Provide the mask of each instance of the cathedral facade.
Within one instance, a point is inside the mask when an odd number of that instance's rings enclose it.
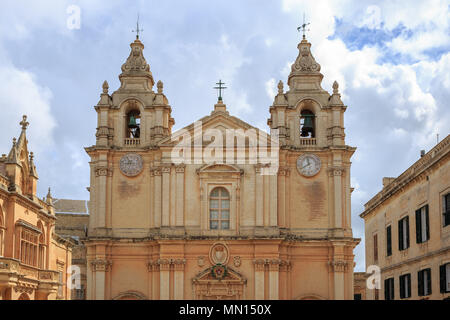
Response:
[[[320,86],[323,76],[310,50],[311,45],[305,38],[298,44],[299,53],[287,81],[288,90],[280,80],[273,105],[268,109],[270,134],[265,134],[251,125],[229,114],[221,96],[210,114],[181,130],[171,132],[175,121],[161,81],[156,84],[143,53],[144,46],[138,37],[131,45],[131,54],[122,66],[121,87],[110,95],[106,80],[100,100],[96,107],[98,122],[95,145],[85,148],[91,159],[89,228],[86,240],[87,278],[87,299],[353,299],[353,284],[354,248],[360,241],[352,236],[351,221],[350,158],[356,149],[345,144],[344,115],[346,107],[341,100],[336,81],[331,95]]]

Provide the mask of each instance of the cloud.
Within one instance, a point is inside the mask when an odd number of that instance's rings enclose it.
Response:
[[[0,124],[0,133],[3,138],[0,142],[0,148],[7,153],[11,147],[10,139],[14,136],[17,137],[20,133],[20,128],[19,123],[22,119],[22,115],[27,115],[30,125],[27,134],[28,140],[30,140],[29,149],[38,155],[41,151],[52,147],[53,142],[52,133],[57,123],[51,113],[51,105],[52,93],[50,89],[39,84],[35,75],[27,71],[17,69],[12,64],[4,63],[0,67],[0,100],[1,111]]]

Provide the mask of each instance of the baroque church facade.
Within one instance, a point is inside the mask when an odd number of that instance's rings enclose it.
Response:
[[[87,299],[353,299],[354,248],[360,241],[352,236],[351,213],[350,159],[356,148],[346,145],[344,129],[344,114],[346,107],[341,100],[336,81],[331,95],[320,86],[323,76],[310,50],[311,44],[304,38],[298,45],[299,53],[287,81],[287,91],[281,81],[272,106],[268,109],[270,134],[265,136],[254,127],[229,114],[221,96],[210,114],[177,132],[171,132],[175,121],[161,81],[156,84],[143,53],[144,47],[138,36],[131,46],[131,54],[122,66],[121,87],[110,95],[108,83],[104,82],[100,100],[95,107],[98,119],[95,145],[86,148],[90,160],[90,212],[88,234],[85,242],[87,266]],[[255,141],[271,146],[271,156],[275,153],[276,165],[262,161],[259,155],[261,145],[255,150]],[[243,137],[244,144],[219,147],[219,136],[233,143]],[[204,154],[212,155],[215,161],[205,161]],[[230,150],[242,153],[225,158]],[[259,133],[260,139],[254,139],[254,132]],[[228,132],[235,134],[228,140]]]

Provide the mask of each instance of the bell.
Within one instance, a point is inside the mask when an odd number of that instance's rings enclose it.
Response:
[[[314,116],[312,115],[304,115],[304,123],[302,127],[301,137],[308,137],[310,132],[312,136],[313,133],[313,120]]]
[[[128,124],[128,128],[133,129],[138,127],[138,125],[136,123],[136,118],[132,115],[130,115],[130,119]]]

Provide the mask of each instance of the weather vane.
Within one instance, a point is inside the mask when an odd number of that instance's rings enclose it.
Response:
[[[303,38],[305,41],[306,37],[306,31],[310,31],[310,29],[306,29],[307,26],[311,24],[310,23],[306,23],[305,14],[304,12],[303,19],[303,24],[299,27],[296,29],[300,32],[301,30],[303,33]]]
[[[221,101],[222,101],[222,90],[227,89],[227,87],[222,86],[226,83],[223,83],[220,79],[218,83],[215,83],[219,86],[215,87],[214,88],[214,89],[218,89],[219,91],[219,95],[218,100]]]
[[[138,14],[136,26],[136,30],[132,30],[132,32],[136,32],[136,39],[139,39],[139,33],[145,30],[139,28],[139,14]]]

